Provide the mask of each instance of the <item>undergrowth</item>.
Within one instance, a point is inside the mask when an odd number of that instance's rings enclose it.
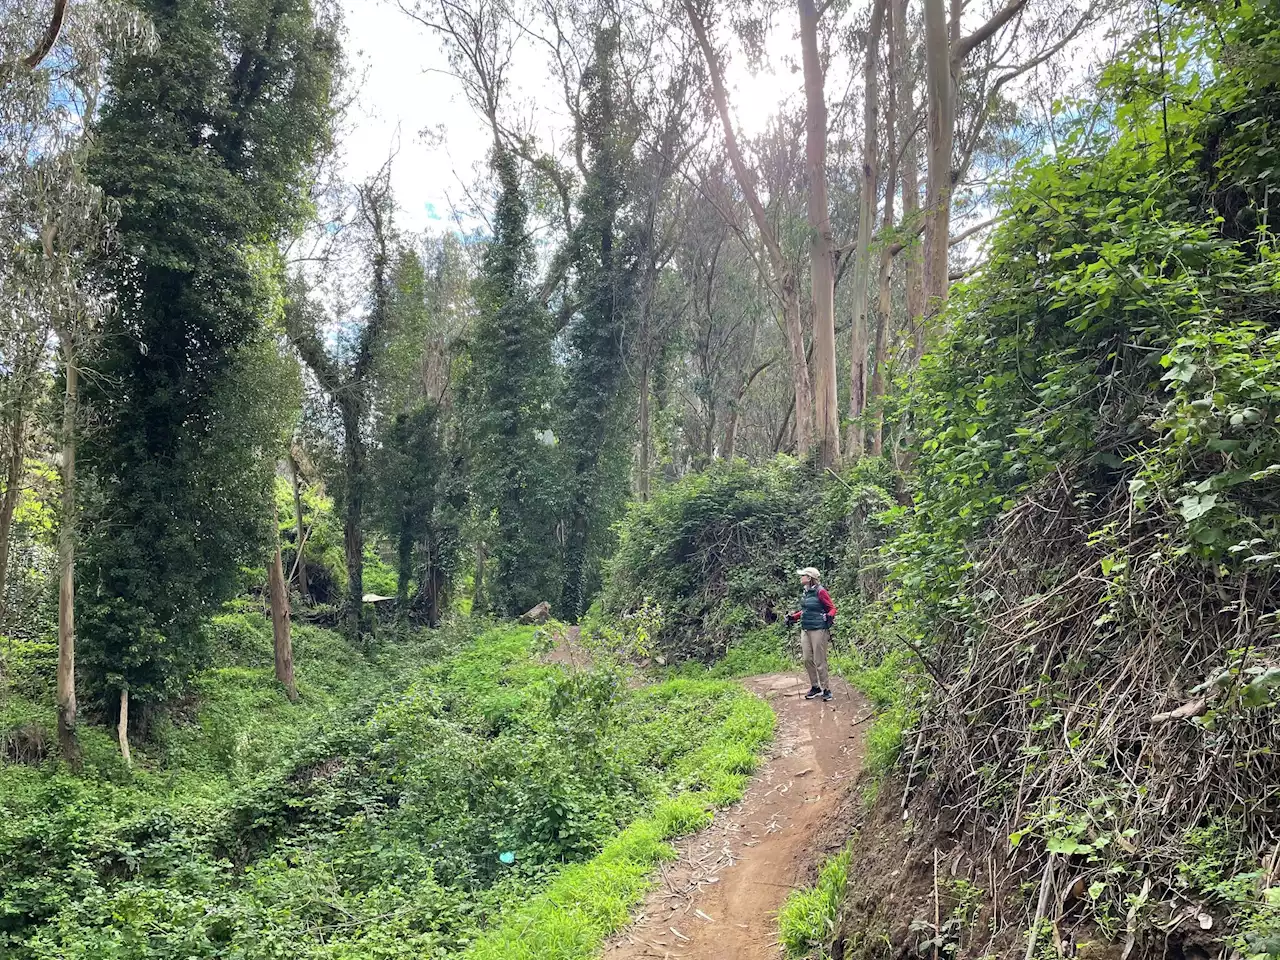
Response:
[[[825,946],[833,939],[840,907],[847,885],[851,851],[848,847],[844,851],[828,860],[821,870],[816,884],[811,889],[791,891],[779,914],[778,921],[780,941],[789,957],[797,958],[814,956],[814,951],[821,951],[820,956],[826,957]]]
[[[149,741],[136,743],[134,770],[125,770],[105,729],[82,726],[87,768],[74,776],[52,758],[0,765],[0,954],[19,960],[145,956],[161,960],[214,957],[414,958],[473,950],[478,957],[501,955],[502,932],[535,919],[545,956],[558,956],[559,931],[576,926],[588,910],[598,932],[644,889],[644,873],[666,850],[661,841],[705,822],[711,808],[739,796],[773,720],[768,707],[728,681],[683,678],[633,691],[616,668],[574,674],[535,661],[533,629],[495,628],[470,641],[460,629],[402,639],[366,653],[319,629],[299,628],[295,653],[301,701],[290,705],[271,678],[270,628],[256,615],[241,611],[217,622],[212,642],[222,666],[197,678],[197,697],[167,718],[155,718]],[[52,723],[42,690],[5,688],[4,729]],[[25,672],[44,683],[45,668],[38,664]]]
[[[673,858],[676,852],[666,841],[696,831],[711,822],[712,810],[741,799],[761,748],[772,736],[774,716],[765,702],[742,693],[736,685],[721,682],[675,679],[645,691],[645,695],[670,704],[699,690],[738,691],[729,714],[703,745],[683,758],[674,766],[675,782],[684,790],[658,802],[650,813],[632,823],[589,862],[565,869],[539,897],[505,916],[496,929],[485,935],[464,955],[472,960],[587,960],[595,955],[607,935],[627,923],[631,908],[652,884],[650,873],[657,863]]]

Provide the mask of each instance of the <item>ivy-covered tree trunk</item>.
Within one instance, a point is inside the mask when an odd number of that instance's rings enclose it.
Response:
[[[570,328],[571,361],[566,379],[562,447],[567,455],[566,543],[561,601],[564,615],[576,618],[586,609],[587,571],[593,540],[612,523],[626,491],[610,481],[627,449],[621,441],[621,401],[625,377],[622,328],[634,301],[633,262],[618,255],[618,214],[628,199],[628,179],[631,167],[631,124],[618,114],[614,72],[619,51],[619,27],[608,24],[597,29],[594,61],[586,76],[587,102],[582,131],[589,163],[587,180],[579,202],[578,257],[580,313]]]
[[[241,567],[266,557],[275,461],[279,411],[289,382],[264,320],[272,314],[274,249],[303,221],[312,162],[330,133],[330,101],[339,49],[332,23],[307,0],[138,0],[134,5],[153,23],[158,44],[112,62],[105,100],[96,121],[88,174],[120,208],[116,253],[97,267],[117,306],[106,319],[102,355],[84,389],[96,420],[83,439],[85,464],[95,480],[92,524],[86,523],[78,614],[83,623],[80,656],[88,691],[106,709],[124,680],[134,712],[175,695],[205,660],[203,620],[238,590]]]
[[[343,493],[344,523],[343,529],[348,591],[345,619],[348,636],[356,640],[360,637],[363,602],[363,561],[364,535],[363,522],[365,475],[365,457],[364,440],[361,434],[359,413],[349,400],[341,405],[344,424],[344,462],[345,484]]]
[[[487,570],[488,592],[479,595],[498,615],[518,615],[542,601],[558,597],[561,581],[557,577],[560,558],[556,549],[555,525],[558,502],[552,450],[549,442],[551,389],[555,373],[551,360],[553,330],[549,315],[532,295],[530,279],[534,253],[527,227],[527,206],[515,157],[496,133],[491,161],[500,189],[494,217],[494,235],[485,251],[482,276],[476,290],[479,310],[473,339],[468,418],[475,439],[472,471],[482,516],[495,515],[488,551],[493,569]],[[482,579],[478,560],[477,581]]]

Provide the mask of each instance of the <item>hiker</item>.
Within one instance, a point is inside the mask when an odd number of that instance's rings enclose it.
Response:
[[[802,588],[799,610],[787,614],[786,623],[791,626],[798,621],[802,627],[801,639],[802,657],[811,682],[811,687],[805,697],[808,701],[820,697],[824,702],[832,700],[833,696],[829,687],[829,677],[827,656],[831,633],[837,611],[826,589],[821,586],[819,571],[813,567],[807,567],[797,571]]]

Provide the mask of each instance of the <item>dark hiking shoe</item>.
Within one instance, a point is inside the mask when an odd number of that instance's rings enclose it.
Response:
[[[824,702],[828,702],[833,700],[833,696],[832,692],[828,689],[821,692],[821,698]]]
[[[815,699],[821,696],[822,692],[821,688],[814,686],[806,693],[805,698],[807,700]]]

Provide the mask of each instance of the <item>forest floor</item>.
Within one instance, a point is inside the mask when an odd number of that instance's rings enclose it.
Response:
[[[677,843],[678,858],[662,867],[660,881],[640,907],[632,925],[614,938],[604,950],[605,960],[678,960],[775,960],[779,956],[777,914],[789,892],[810,884],[820,863],[849,839],[850,796],[864,760],[866,720],[872,709],[845,681],[833,677],[834,700],[827,704],[802,698],[809,686],[803,676],[788,672],[744,679],[744,686],[768,701],[777,715],[776,737],[768,758],[753,778],[742,801],[717,816],[712,826]]]

